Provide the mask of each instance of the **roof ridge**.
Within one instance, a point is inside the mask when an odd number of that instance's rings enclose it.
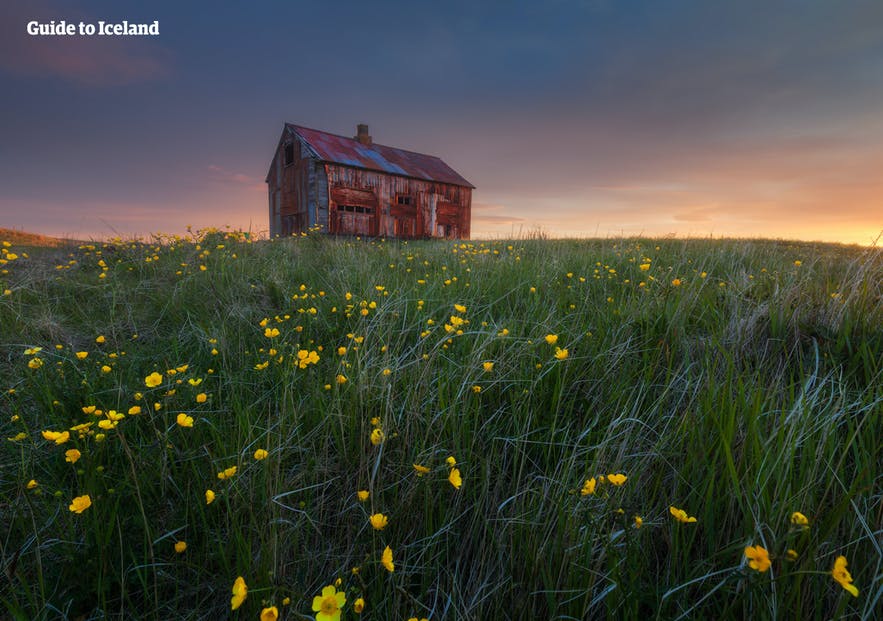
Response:
[[[352,141],[366,147],[377,146],[422,156],[436,159],[443,161],[440,157],[420,152],[375,142],[372,139],[372,143],[368,145],[361,143],[355,138],[323,130],[308,127],[287,122],[286,125],[296,128],[300,128],[319,133],[325,134]]]

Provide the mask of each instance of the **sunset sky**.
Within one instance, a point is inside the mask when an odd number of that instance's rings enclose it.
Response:
[[[268,216],[265,176],[284,121],[351,136],[357,123],[368,123],[375,142],[439,156],[473,184],[473,237],[505,237],[541,229],[551,236],[600,237],[642,235],[769,237],[869,244],[883,231],[883,2],[705,2],[601,0],[394,2],[231,2],[11,1],[0,16],[0,227],[81,238],[183,231],[185,227],[230,226],[266,232]],[[48,20],[160,22],[159,37],[37,37],[26,34],[27,22]]]

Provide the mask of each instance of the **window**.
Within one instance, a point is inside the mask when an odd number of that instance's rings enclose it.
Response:
[[[401,205],[413,205],[413,197],[409,195],[397,195],[396,200],[396,204]]]
[[[373,214],[375,208],[364,206],[342,205],[337,206],[338,211],[344,211],[353,213],[366,214]]]
[[[294,144],[289,142],[284,145],[284,162],[286,166],[293,164],[294,160]]]

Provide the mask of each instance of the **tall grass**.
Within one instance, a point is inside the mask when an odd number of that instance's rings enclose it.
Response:
[[[347,597],[342,618],[353,618],[356,597],[365,599],[365,619],[798,618],[877,618],[883,605],[883,258],[878,250],[785,242],[652,240],[443,242],[337,240],[314,236],[254,244],[238,233],[204,232],[193,236],[53,249],[7,248],[0,278],[0,427],[0,552],[5,573],[0,607],[10,619],[213,618],[229,614],[232,584],[241,575],[249,586],[248,598],[233,616],[252,618],[273,605],[284,619],[312,618],[312,598],[338,579]],[[829,573],[837,556],[844,555],[860,596],[853,598]],[[768,549],[773,564],[763,573],[749,568],[743,549],[751,544]],[[625,473],[626,483],[599,482],[593,495],[580,493],[587,478]],[[61,431],[92,422],[62,445],[45,439],[42,431]],[[68,509],[74,497],[89,494],[92,506],[78,514]],[[387,528],[374,531],[367,518],[375,512],[389,516]],[[452,456],[464,482],[458,490],[449,482]],[[696,523],[675,521],[668,507],[683,508]],[[379,563],[385,546],[393,549],[394,572]],[[317,353],[316,364],[297,364],[299,351]],[[809,528],[791,523],[794,511],[808,516]],[[192,428],[177,424],[179,413],[193,417]],[[238,471],[225,481],[216,475],[233,465]],[[153,371],[162,376],[155,388],[144,382]],[[64,460],[72,447],[82,454],[74,464]],[[372,430],[382,429],[384,441],[372,444]],[[431,469],[419,477],[414,463]]]

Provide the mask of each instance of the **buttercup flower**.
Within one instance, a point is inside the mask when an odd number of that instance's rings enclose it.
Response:
[[[608,474],[607,477],[608,482],[615,486],[621,486],[627,481],[627,476],[623,474],[619,473],[620,474]]]
[[[494,362],[490,361],[485,361],[487,362],[483,362],[483,368],[484,372],[489,373],[493,371],[494,366]]]
[[[357,492],[357,497],[360,502],[364,502],[368,500],[369,496],[369,491],[367,490],[360,490],[358,491]]]
[[[30,479],[26,486],[26,488],[29,490],[35,489],[39,485],[37,481],[34,479]]]
[[[89,353],[88,351],[80,351],[75,354],[77,359],[82,360],[88,357]]]
[[[635,528],[637,529],[641,528],[643,524],[643,520],[641,516],[637,515],[634,516],[634,520]]]
[[[847,563],[846,557],[841,555],[837,557],[831,572],[833,579],[839,583],[845,590],[855,597],[858,597],[859,590],[852,583],[853,579],[849,571],[846,569]]]
[[[163,381],[163,376],[156,372],[154,372],[149,375],[145,377],[145,385],[150,388],[158,387]]]
[[[550,345],[554,345],[556,344],[558,340],[558,336],[554,334],[547,334],[545,337],[545,341]]]
[[[369,521],[372,527],[376,530],[383,530],[387,526],[388,522],[388,517],[381,513],[372,514],[369,518]]]
[[[235,581],[232,590],[233,595],[231,598],[231,610],[237,610],[247,597],[248,589],[243,577],[239,576]]]
[[[206,393],[200,393],[196,395],[195,399],[197,403],[202,403],[206,402],[207,398],[207,397]]]
[[[458,468],[453,468],[450,473],[448,479],[451,485],[455,487],[456,489],[460,489],[462,484],[462,480],[460,472]]]
[[[808,518],[803,514],[799,512],[792,512],[790,519],[791,524],[802,527],[808,527],[809,523]]]
[[[340,621],[341,611],[346,602],[346,597],[344,592],[337,592],[335,586],[330,585],[323,588],[320,596],[315,596],[312,603],[312,611],[317,612],[316,621]]]
[[[761,573],[766,572],[769,568],[771,564],[770,558],[767,550],[761,546],[757,545],[758,546],[749,546],[744,549],[744,554],[749,560],[749,567]]]
[[[90,497],[88,494],[73,498],[72,502],[69,506],[69,510],[74,513],[80,514],[91,506],[92,502]]]
[[[272,607],[263,608],[260,615],[260,621],[277,621],[278,617],[278,610],[276,606],[270,606]]]
[[[385,440],[385,435],[383,431],[378,428],[374,428],[371,433],[370,438],[371,443],[376,446],[381,444]]]
[[[391,548],[387,545],[382,554],[381,563],[391,574],[394,570],[395,566],[393,560],[393,554]]]
[[[568,358],[569,354],[568,349],[564,348],[560,348],[556,347],[555,358],[559,360],[564,360]]]
[[[186,551],[187,547],[187,543],[184,541],[179,541],[175,543],[174,548],[176,553],[180,554]]]
[[[71,463],[76,463],[76,461],[80,459],[81,455],[80,451],[76,449],[70,449],[65,452],[65,461]]]
[[[184,427],[192,428],[194,423],[194,419],[190,416],[183,413],[178,413],[176,421],[179,426]]]
[[[414,463],[413,467],[416,472],[418,477],[420,477],[430,472],[430,468],[419,464]]]
[[[364,598],[360,597],[355,600],[353,605],[353,609],[356,614],[360,614],[364,611],[365,603]]]
[[[253,456],[255,460],[259,461],[264,459],[268,456],[268,452],[264,449],[260,448],[255,451]]]
[[[686,511],[677,508],[673,506],[670,506],[670,513],[674,518],[680,522],[685,523],[693,523],[697,521],[696,517],[688,516]]]
[[[580,492],[584,496],[594,494],[596,489],[597,482],[594,476],[590,479],[585,480],[584,484]]]
[[[264,336],[268,338],[274,338],[278,336],[279,336],[280,332],[277,328],[266,328],[264,332]]]
[[[217,473],[217,478],[221,480],[225,480],[231,478],[236,474],[237,470],[237,466],[232,466],[222,471]]]
[[[205,492],[205,501],[206,505],[210,505],[215,499],[216,495],[214,491],[208,488]]]

